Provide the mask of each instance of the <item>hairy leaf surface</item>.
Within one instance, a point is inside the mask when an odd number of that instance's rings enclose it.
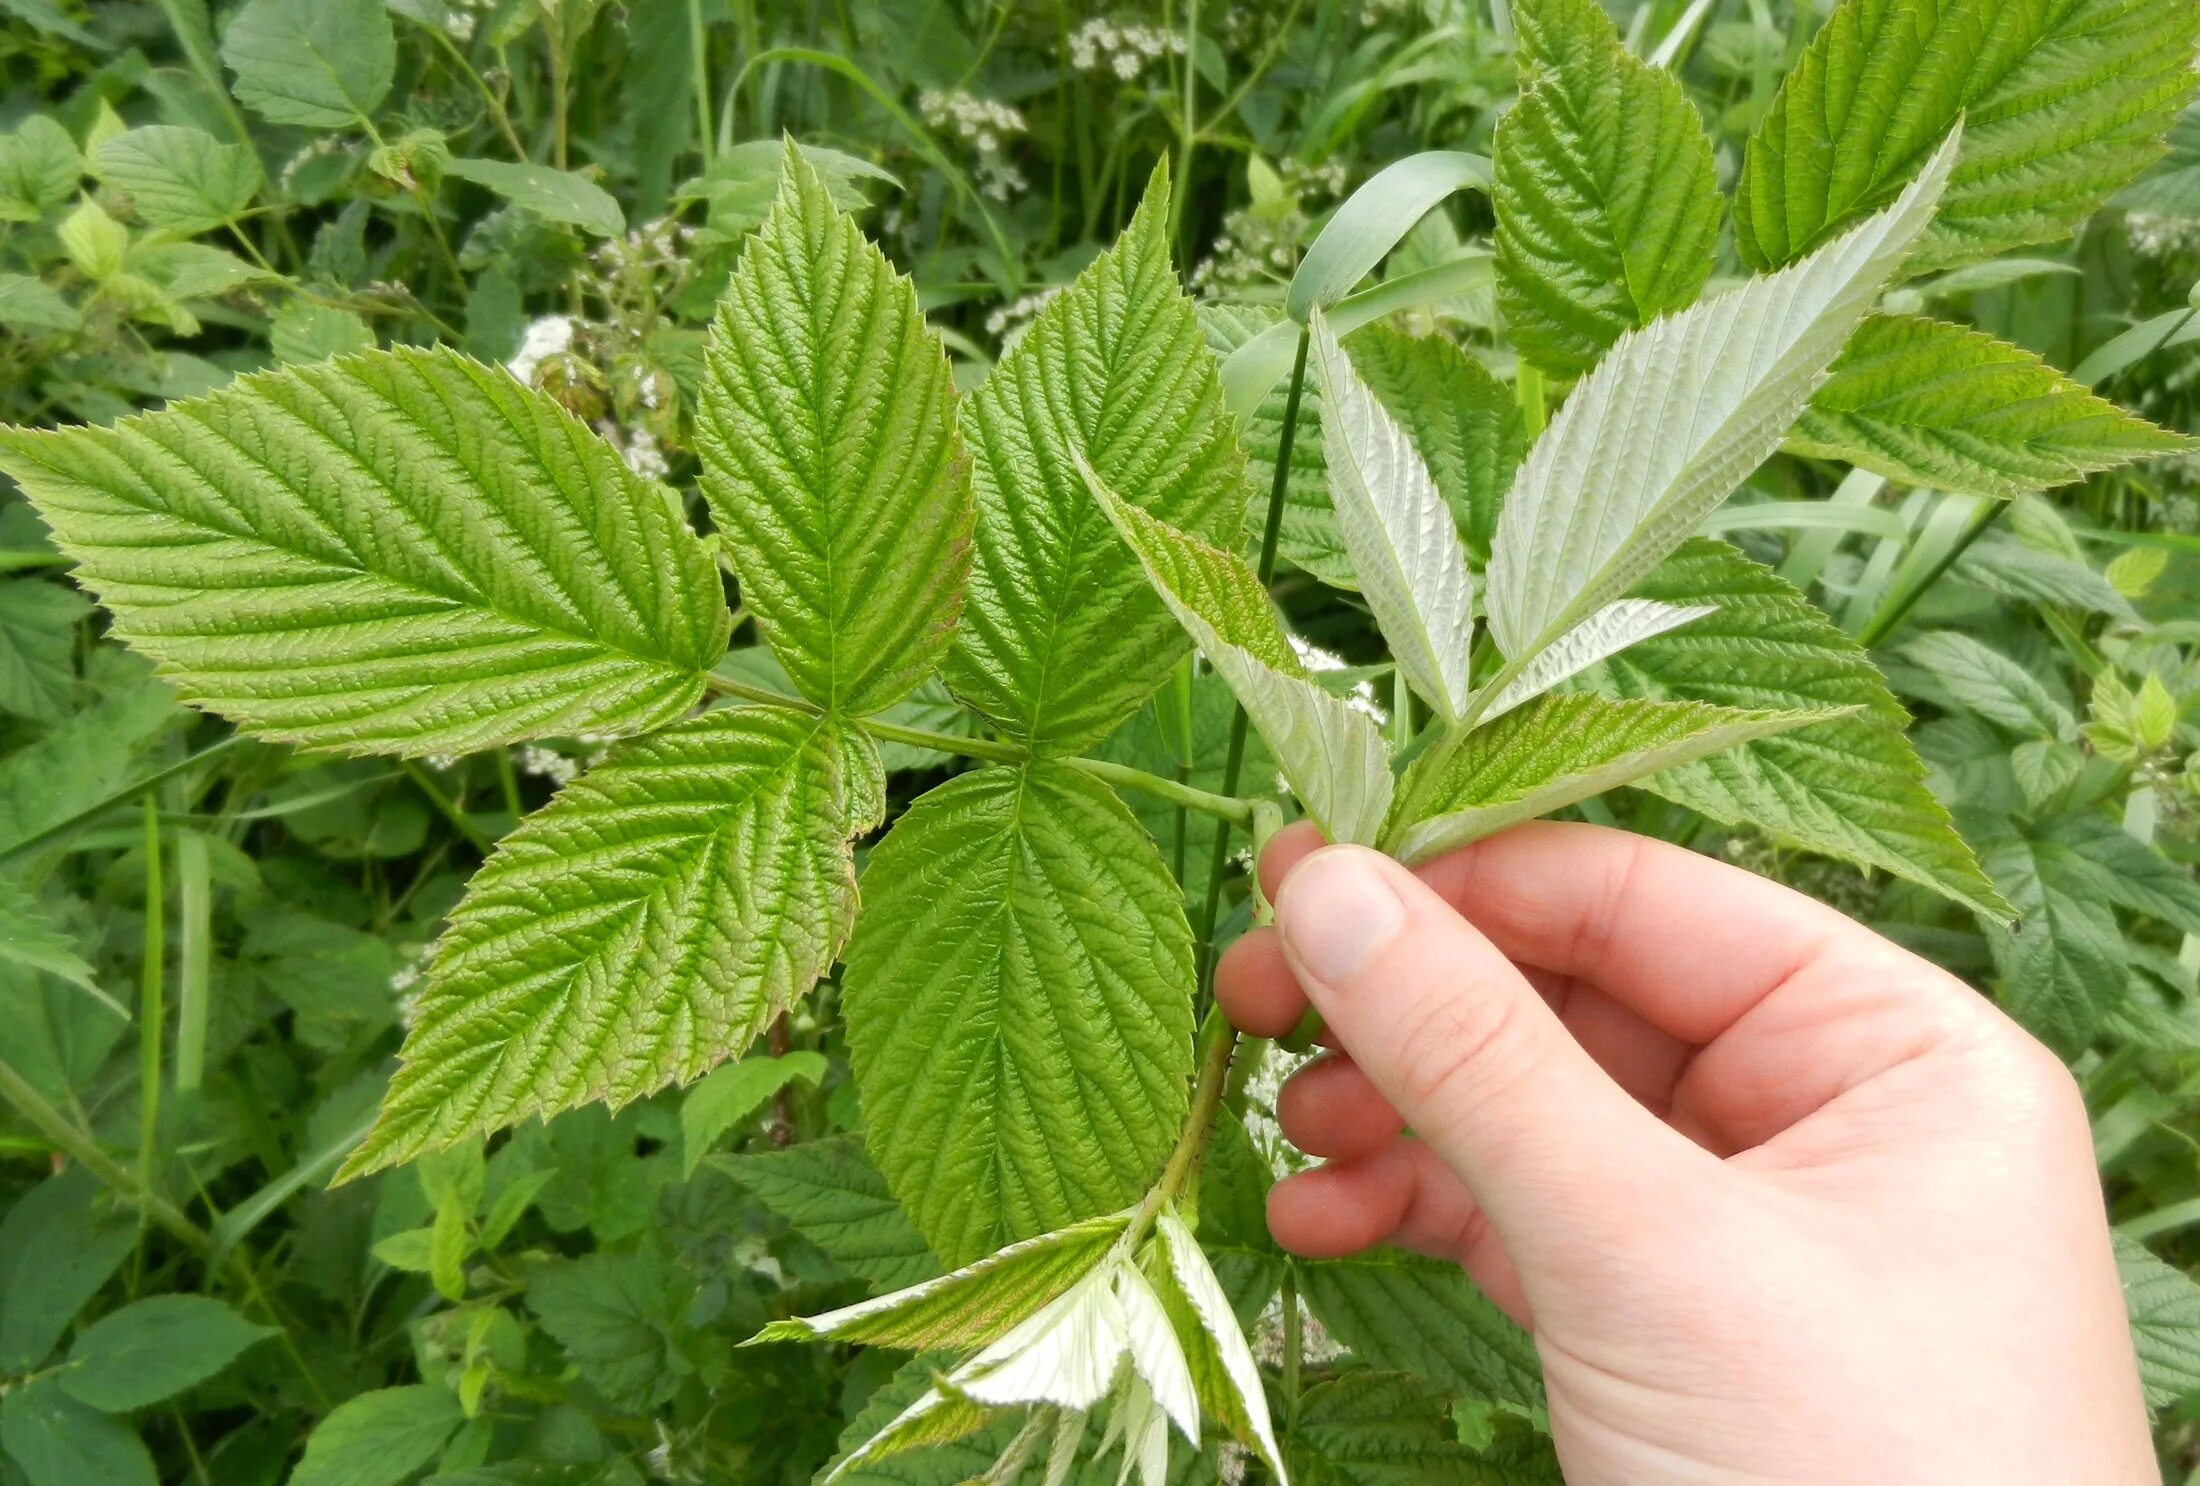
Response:
[[[1511,340],[1520,353],[1545,369],[1570,377],[1588,371],[1623,333],[1694,302],[1713,269],[1723,205],[1704,123],[1672,72],[1642,62],[1624,47],[1597,0],[1524,0],[1515,7],[1523,97],[1498,123],[1494,153],[1497,285]]]
[[[2099,469],[2188,450],[2194,443],[2126,412],[2058,372],[2034,354],[1975,331],[1923,318],[1883,316],[1867,319],[1803,414],[1786,444],[1791,453],[1846,461],[1906,484],[2001,498],[2072,483]]]
[[[1094,491],[1165,603],[1239,699],[1301,803],[1332,841],[1371,843],[1389,807],[1393,787],[1385,741],[1371,719],[1313,681],[1292,646],[1256,573],[1241,559],[1207,545],[1138,511],[1095,484]]]
[[[2116,1259],[2149,1405],[2159,1409],[2200,1391],[2200,1283],[2161,1260],[2136,1239],[2115,1235]]]
[[[0,467],[19,480],[126,640],[155,659],[182,696],[268,738],[359,752],[462,752],[543,735],[643,732],[678,717],[700,697],[704,670],[723,650],[728,621],[717,574],[671,492],[630,472],[618,454],[550,400],[457,353],[403,349],[241,378],[228,389],[115,424],[45,432],[0,428]]]
[[[2075,742],[2078,728],[2074,716],[2024,665],[1969,635],[1955,631],[1935,631],[1915,636],[1894,650],[1907,675],[1915,672],[1917,685],[1906,684],[1911,692],[1946,700],[2014,733]]]
[[[1170,262],[1167,239],[1168,178],[1162,167],[1124,236],[1049,304],[964,407],[964,433],[972,457],[978,516],[968,602],[946,672],[951,687],[1008,734],[1047,754],[1070,753],[1105,735],[1155,689],[1184,651],[1182,636],[1091,499],[1077,468],[1084,460],[1108,486],[1165,522],[1225,547],[1234,546],[1244,516],[1243,466],[1211,356]]]
[[[152,125],[130,130],[99,145],[94,165],[102,181],[126,194],[138,216],[153,226],[189,235],[209,231],[233,220],[249,206],[263,181],[258,156],[242,145],[226,143],[195,127]]]
[[[1305,1300],[1332,1335],[1371,1367],[1403,1369],[1435,1381],[1455,1392],[1532,1409],[1544,1405],[1541,1369],[1531,1337],[1477,1290],[1458,1266],[1383,1248],[1345,1259],[1299,1264],[1298,1271]]]
[[[1960,116],[1965,120],[1964,150],[1936,222],[1910,266],[1915,273],[1975,261],[2017,246],[2057,240],[2161,156],[2165,134],[2194,92],[2193,51],[2200,34],[2200,7],[2157,0],[1843,0],[1827,20],[1749,141],[1735,193],[1736,241],[1745,261],[1760,267],[1789,263],[1896,196]]]
[[[1827,711],[1743,711],[1697,702],[1615,701],[1583,693],[1543,697],[1473,731],[1455,751],[1424,754],[1425,765],[1408,773],[1405,797],[1415,802],[1413,818],[1394,820],[1386,830],[1386,845],[1405,862],[1423,860],[1673,766],[1755,739],[1828,719]]]
[[[789,144],[780,194],[762,229],[752,236],[715,319],[697,429],[706,495],[761,631],[804,696],[839,713],[862,716],[898,701],[934,667],[952,637],[963,599],[973,507],[956,419],[957,400],[942,344],[920,315],[914,289],[836,206],[823,181]]]
[[[919,799],[871,854],[865,890],[872,907],[849,950],[843,990],[850,1048],[873,1157],[936,1253],[953,1264],[1130,1202],[1155,1176],[1185,1113],[1191,1049],[1192,942],[1180,894],[1150,839],[1108,789],[1065,765],[1040,763],[964,774]]]
[[[1460,1444],[1449,1420],[1451,1397],[1440,1386],[1413,1374],[1360,1369],[1310,1387],[1302,1399],[1287,1453],[1295,1486],[1469,1486],[1482,1480],[1476,1462]]]
[[[865,1153],[861,1135],[849,1134],[802,1142],[780,1150],[713,1159],[715,1164],[844,1268],[884,1289],[899,1289],[938,1275],[939,1264],[892,1196],[887,1183]]]
[[[375,1170],[466,1135],[598,1099],[620,1104],[700,1074],[742,1049],[828,969],[854,918],[855,893],[835,734],[823,719],[777,706],[742,706],[714,711],[619,748],[502,840],[453,914],[417,1004],[379,1124],[345,1166],[347,1176]]]
[[[1714,605],[1716,611],[1610,658],[1587,684],[1613,697],[1700,701],[1744,709],[1849,708],[1848,715],[1660,772],[1641,786],[1729,826],[1753,828],[1863,867],[1883,870],[1936,890],[1990,917],[2007,919],[2010,912],[1924,781],[1925,771],[1905,733],[1910,717],[1857,643],[1784,580],[1722,542],[1697,538],[1682,548],[1635,590],[1639,596],[1679,606]]]
[[[1397,662],[1416,691],[1447,717],[1457,717],[1466,701],[1474,618],[1473,583],[1454,516],[1405,432],[1360,379],[1317,310],[1312,326],[1314,363],[1324,399],[1323,438],[1338,526],[1369,604]]]
[[[1892,208],[1795,266],[1632,332],[1582,381],[1529,455],[1506,501],[1486,582],[1491,630],[1506,658],[1521,663],[1590,613],[1627,592],[1776,448],[1830,364],[1930,219],[1959,140],[1953,134],[1930,166]]]

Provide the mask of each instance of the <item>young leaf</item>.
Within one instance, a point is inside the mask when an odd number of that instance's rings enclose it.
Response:
[[[734,1158],[717,1158],[713,1163],[842,1267],[882,1289],[900,1289],[940,1274],[940,1267],[866,1155],[859,1135],[840,1135]]]
[[[1752,710],[1849,708],[1849,715],[1660,772],[1641,787],[1733,827],[1752,828],[1869,869],[1883,870],[1926,886],[1991,917],[2007,919],[2008,910],[1924,782],[1925,770],[1905,734],[1911,719],[1859,645],[1783,579],[1722,542],[1697,538],[1684,546],[1635,590],[1639,596],[1679,607],[1711,606],[1714,612],[1611,657],[1584,684],[1610,697],[1704,702]]]
[[[288,1481],[288,1486],[395,1486],[410,1479],[440,1451],[463,1420],[457,1393],[441,1385],[419,1384],[363,1392],[344,1401],[319,1422],[307,1439],[304,1454]]]
[[[1527,441],[1522,413],[1511,388],[1498,382],[1484,367],[1447,336],[1412,336],[1375,324],[1344,338],[1351,364],[1419,452],[1453,516],[1476,566],[1486,565],[1502,500],[1524,457]]]
[[[823,719],[772,705],[722,708],[621,747],[501,840],[452,915],[415,1009],[379,1123],[346,1164],[340,1180],[388,1166],[463,1136],[602,1098],[618,1105],[699,1074],[742,1049],[829,968],[855,914],[855,889],[833,732]]]
[[[101,143],[93,160],[100,179],[128,196],[135,213],[149,225],[188,235],[211,231],[237,218],[251,203],[263,180],[257,155],[242,145],[225,143],[196,127],[153,125],[132,130]]]
[[[2137,418],[2065,377],[2032,353],[1968,329],[1922,318],[1885,316],[1867,319],[1805,411],[1785,446],[1794,453],[1849,462],[1906,484],[2001,498],[2072,483],[2097,470],[2192,449],[2193,441]]]
[[[1284,1466],[1268,1410],[1264,1382],[1230,1302],[1194,1235],[1173,1208],[1164,1207],[1155,1222],[1155,1243],[1165,1274],[1156,1277],[1156,1290],[1171,1319],[1186,1358],[1200,1406],[1283,1479]]]
[[[697,425],[705,492],[762,633],[805,696],[836,712],[863,716],[897,701],[932,670],[951,638],[963,601],[973,510],[951,375],[939,338],[921,317],[914,289],[834,204],[824,183],[790,143],[779,196],[764,226],[751,239],[716,316]]]
[[[60,1375],[63,1389],[79,1401],[109,1413],[126,1412],[157,1403],[215,1374],[254,1342],[274,1334],[271,1329],[245,1321],[227,1303],[198,1294],[151,1295],[107,1315],[79,1333],[69,1353],[69,1368]]]
[[[230,20],[222,39],[221,58],[235,75],[235,97],[271,123],[326,129],[347,129],[372,116],[390,90],[395,75],[396,49],[393,23],[381,0],[249,0]]]
[[[1478,722],[1484,725],[1632,646],[1717,611],[1714,605],[1679,606],[1631,597],[1605,605],[1542,650],[1514,678],[1504,684],[1478,714]]]
[[[680,1106],[683,1176],[692,1176],[711,1146],[728,1130],[751,1116],[782,1089],[797,1081],[816,1087],[829,1066],[823,1054],[808,1050],[721,1064],[688,1090]]]
[[[1101,1261],[1128,1225],[1126,1215],[1116,1214],[1088,1220],[1013,1244],[948,1274],[930,1278],[907,1288],[829,1312],[772,1322],[747,1344],[826,1339],[923,1351],[938,1348],[978,1348],[993,1342],[1066,1292]]]
[[[534,1269],[527,1280],[527,1304],[586,1381],[615,1406],[628,1413],[645,1414],[669,1401],[694,1366],[680,1350],[686,1310],[694,1299],[694,1281],[662,1257],[655,1246],[647,1244],[632,1252],[595,1252],[571,1261]]]
[[[1524,0],[1515,7],[1523,97],[1498,123],[1494,155],[1498,297],[1515,347],[1538,366],[1567,377],[1588,371],[1621,334],[1694,302],[1714,267],[1722,208],[1709,140],[1695,107],[1671,71],[1642,62],[1622,45],[1602,7],[1593,0]]]
[[[454,352],[404,349],[241,378],[229,388],[114,424],[45,432],[0,428],[0,468],[17,478],[115,620],[115,632],[157,660],[181,695],[267,738],[356,752],[464,752],[544,735],[633,733],[662,725],[692,707],[728,630],[719,578],[670,491],[632,474],[617,453],[550,400]]]
[[[1409,683],[1446,718],[1458,717],[1466,701],[1474,615],[1472,578],[1453,515],[1406,435],[1357,376],[1317,309],[1312,325],[1313,357],[1323,398],[1322,434],[1338,526],[1371,609]]]
[[[51,117],[35,113],[9,133],[0,136],[0,222],[37,222],[48,212],[72,198],[83,172],[84,163],[69,132]]]
[[[964,407],[964,433],[971,453],[978,514],[968,602],[945,673],[952,688],[1008,734],[1047,754],[1070,753],[1105,735],[1157,687],[1185,650],[1181,634],[1093,503],[1077,468],[1080,459],[1158,519],[1225,547],[1234,546],[1243,518],[1242,464],[1211,356],[1169,260],[1166,166],[1158,169],[1126,234],[1046,307]]]
[[[1470,733],[1461,746],[1441,753],[1432,749],[1408,775],[1403,798],[1414,802],[1413,815],[1386,826],[1386,848],[1406,862],[1420,861],[1654,773],[1757,738],[1828,720],[1837,711],[1744,711],[1695,702],[1614,701],[1583,694],[1544,697]]]
[[[1967,119],[1964,149],[1937,221],[1909,266],[1914,273],[1985,259],[2011,247],[2057,240],[2161,155],[2165,133],[2194,92],[2194,42],[2200,38],[2200,7],[2149,0],[1940,0],[1929,7],[1906,0],[1844,0],[1826,21],[1748,142],[1735,199],[1736,241],[1745,261],[1758,267],[1787,264],[1894,197],[1960,116]]]
[[[2200,1283],[2155,1256],[2139,1241],[2117,1233],[2115,1240],[2116,1258],[2148,1403],[2157,1410],[2200,1392]]]
[[[64,586],[29,577],[0,583],[0,711],[45,724],[59,724],[69,716],[75,697],[75,629],[89,608],[81,596]]]
[[[1907,666],[1916,668],[1925,684],[1910,689],[1945,698],[2004,729],[2026,735],[2074,742],[2078,732],[2073,714],[2024,666],[1966,634],[1954,631],[1935,631],[1916,636],[1898,647],[1893,654]]]
[[[1311,1309],[1330,1334],[1371,1367],[1403,1369],[1435,1381],[1454,1392],[1534,1409],[1545,1405],[1540,1366],[1532,1339],[1474,1287],[1457,1265],[1384,1249],[1349,1258],[1298,1264],[1302,1292]]]
[[[1986,934],[2004,1006],[2027,1028],[2069,1056],[2081,1051],[2097,1035],[2105,1015],[2126,998],[2130,974],[2125,942],[2109,900],[2096,894],[2097,876],[2075,861],[2071,852],[2043,836],[2029,835],[2020,823],[2008,817],[1966,816],[1983,866],[2010,904],[2013,923],[1989,926]]]
[[[1932,215],[1960,138],[1952,134],[1932,163],[1891,209],[1796,266],[1626,335],[1573,393],[1529,455],[1504,505],[1487,580],[1490,629],[1507,659],[1519,665],[1593,611],[1626,593],[1753,469],[1775,450],[1815,386]]]
[[[1304,1394],[1288,1451],[1292,1479],[1299,1486],[1468,1486],[1482,1480],[1473,1457],[1460,1445],[1449,1418],[1451,1399],[1441,1387],[1412,1374],[1361,1369],[1316,1385]]]
[[[48,1376],[15,1385],[0,1404],[0,1443],[29,1486],[157,1486],[158,1477],[150,1451],[126,1421],[109,1418],[66,1394],[54,1377]]]
[[[1368,717],[1312,681],[1278,621],[1265,589],[1243,560],[1209,546],[1116,499],[1095,478],[1092,491],[1168,607],[1237,696],[1302,804],[1332,841],[1371,843],[1390,805],[1393,782],[1382,734]]]
[[[91,967],[83,960],[72,937],[46,915],[35,896],[13,879],[0,875],[0,963],[12,963],[58,977],[91,995],[125,1022],[130,1012],[99,987]]]
[[[966,773],[917,800],[871,854],[864,884],[872,910],[848,950],[843,992],[850,1050],[874,1158],[935,1252],[952,1264],[1130,1202],[1153,1180],[1184,1118],[1191,1053],[1192,942],[1180,893],[1146,833],[1107,788],[1059,764]]]
[[[576,226],[597,237],[619,237],[627,228],[624,212],[616,198],[586,176],[535,164],[453,156],[443,165],[447,175],[483,187],[506,201],[549,222]]]

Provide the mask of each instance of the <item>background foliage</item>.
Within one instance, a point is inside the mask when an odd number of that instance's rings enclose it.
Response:
[[[665,477],[705,511],[696,451],[717,435],[705,332],[746,240],[771,210],[784,132],[911,279],[965,390],[1127,225],[1157,158],[1172,184],[1122,272],[1156,274],[1164,252],[1210,305],[1198,328],[1220,350],[1260,333],[1315,230],[1355,185],[1415,150],[1559,149],[1628,89],[1710,126],[1668,195],[1606,180],[1606,235],[1565,239],[1582,206],[1543,174],[1511,176],[1446,200],[1380,266],[1409,306],[1353,347],[1378,392],[1441,373],[1481,379],[1469,429],[1415,428],[1479,566],[1545,376],[1578,372],[1627,327],[1721,279],[1796,258],[1900,187],[1792,153],[1785,179],[1737,178],[1753,130],[1810,132],[1774,95],[1791,66],[1833,67],[1889,7],[1854,0],[1823,44],[1811,0],[1650,0],[1611,12],[1628,45],[1581,95],[1518,95],[1518,63],[1556,45],[1487,0],[1280,0],[1224,7],[745,0],[0,0],[0,422],[95,422],[378,343],[454,346],[539,386],[624,453],[590,478]],[[488,847],[602,751],[596,738],[502,750],[457,726],[422,760],[337,760],[229,738],[105,636],[23,500],[0,492],[0,1449],[7,1484],[801,1481],[923,1384],[885,1353],[734,1344],[770,1320],[920,1280],[939,1266],[864,1154],[835,987],[828,983],[745,1060],[613,1115],[593,1106],[329,1191],[326,1180],[366,1134],[429,943]],[[1921,444],[1875,374],[1933,350],[1928,314],[1977,326],[2172,430],[2200,432],[2200,114],[2186,114],[2167,156],[2062,244],[1995,215],[1993,158],[1959,181],[1931,251],[1958,267],[1899,289],[1779,458],[1714,523],[1865,641],[1911,707],[1930,778],[2023,924],[2007,934],[1925,892],[1713,823],[1748,784],[1706,759],[1579,811],[1717,853],[1820,895],[1984,987],[2069,1057],[2087,1090],[2170,1480],[2200,1472],[2200,902],[2200,460],[2184,456],[2085,479],[2071,449],[2133,434],[2068,398],[2018,437]],[[1293,1265],[1267,1242],[1259,1198],[1281,1152],[1263,1115],[1281,1059],[1251,1071],[1207,1182],[1202,1230],[1233,1293],[1285,1296],[1254,1322],[1271,1364],[1291,1356],[1294,1473],[1347,1482],[1548,1480],[1532,1350],[1450,1270],[1393,1255]],[[1319,439],[1299,442],[1277,597],[1372,709],[1393,697],[1364,603],[1317,580],[1349,571],[1319,510]],[[1205,677],[1170,689],[1090,752],[1216,788],[1229,696]],[[2146,21],[2116,0],[2037,0],[2009,11],[2071,29],[2115,59],[2133,114],[2189,85],[2190,49],[2112,50]],[[1196,906],[1208,892],[1213,823],[1132,797]],[[1715,592],[1745,646],[1753,580],[1705,548],[1661,575],[1673,603]],[[595,657],[587,684],[657,722],[694,700],[647,671]],[[1647,642],[1608,673],[1619,695],[1690,696],[1689,657]],[[876,1476],[922,1486],[981,1473],[1004,1441],[980,1437]],[[904,745],[885,750],[891,812],[960,766]],[[1950,80],[1991,142],[1997,94],[2032,82],[2019,68]],[[1063,771],[1063,829],[1130,830]],[[740,614],[727,676],[784,688]],[[931,682],[896,709],[913,726],[970,726]],[[1545,299],[1511,266],[1575,264],[1588,288]],[[1274,398],[1245,432],[1256,471],[1276,458]],[[1086,746],[1075,712],[1002,727]],[[2074,158],[2104,176],[2132,145],[2113,131]],[[992,805],[976,778],[932,807],[981,817]],[[2039,384],[2038,362],[2011,356],[1993,393]],[[1883,457],[1845,477],[1826,458],[1863,443]],[[499,890],[523,908],[546,888],[518,873]],[[675,563],[705,587],[714,550]],[[1716,190],[1746,202],[1722,232]],[[636,562],[647,532],[607,546]]]

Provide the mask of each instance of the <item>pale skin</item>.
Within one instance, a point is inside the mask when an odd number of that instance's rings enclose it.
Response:
[[[1243,1031],[1280,1036],[1313,1004],[1333,1049],[1289,1081],[1277,1111],[1288,1138],[1327,1163],[1277,1184],[1268,1217],[1278,1242],[1307,1257],[1339,1256],[1389,1242],[1455,1261],[1533,1336],[1546,1370],[1551,1428],[1569,1486],[1777,1483],[2153,1486],[2155,1466],[2081,1095],[2060,1061],[1967,985],[1810,898],[1681,848],[1591,826],[1538,823],[1491,838],[1411,871],[1360,847],[1327,847],[1303,824],[1275,837],[1259,864],[1277,923],[1238,940],[1219,965],[1217,994]]]

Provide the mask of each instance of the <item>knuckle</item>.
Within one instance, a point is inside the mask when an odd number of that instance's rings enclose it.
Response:
[[[1429,996],[1400,1020],[1396,1070],[1399,1098],[1412,1109],[1424,1111],[1451,1107],[1487,1096],[1493,1084],[1517,1076],[1511,1065],[1519,1060],[1510,1052],[1520,1044],[1519,1009],[1514,998],[1472,986],[1459,994]]]

